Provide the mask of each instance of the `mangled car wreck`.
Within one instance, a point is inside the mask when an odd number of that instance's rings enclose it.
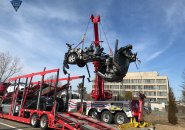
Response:
[[[72,45],[68,44],[66,44],[68,47],[68,51],[65,55],[63,65],[63,70],[65,74],[67,73],[66,68],[69,69],[69,64],[78,65],[79,67],[83,67],[88,64],[87,63],[95,61],[99,61],[101,65],[100,66],[98,70],[94,72],[96,73],[106,81],[113,82],[121,82],[123,78],[126,74],[128,70],[129,66],[131,62],[135,62],[137,58],[137,54],[132,52],[132,45],[127,45],[118,49],[118,39],[116,42],[114,55],[113,56],[109,55],[102,51],[105,50],[99,46],[98,47],[94,47],[92,43],[90,46],[90,47],[84,49],[84,50],[80,48],[72,48]]]

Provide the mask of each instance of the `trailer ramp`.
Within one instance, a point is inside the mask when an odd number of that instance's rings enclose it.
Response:
[[[107,124],[100,121],[92,118],[92,117],[80,114],[81,113],[58,113],[57,116],[58,114],[59,118],[71,125],[73,127],[80,127],[81,130],[118,130],[118,128],[117,128],[112,125]]]

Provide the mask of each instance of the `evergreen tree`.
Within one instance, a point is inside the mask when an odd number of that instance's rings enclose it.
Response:
[[[169,123],[174,124],[174,125],[177,124],[178,119],[177,118],[176,114],[177,112],[177,108],[175,100],[175,97],[173,91],[171,87],[169,87],[169,93],[168,97],[169,95],[168,109],[168,119]]]
[[[129,91],[125,92],[125,94],[124,99],[127,100],[132,100],[133,96],[132,97],[132,92],[130,91]]]

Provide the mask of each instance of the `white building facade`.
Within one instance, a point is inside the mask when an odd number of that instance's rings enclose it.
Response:
[[[105,90],[110,90],[113,92],[113,96],[124,96],[124,93],[128,91],[131,91],[133,96],[138,96],[139,92],[141,92],[145,94],[147,98],[148,99],[152,102],[163,103],[167,103],[168,99],[169,84],[168,77],[166,76],[158,76],[160,75],[156,72],[128,72],[126,76],[124,77],[123,82],[105,82]]]

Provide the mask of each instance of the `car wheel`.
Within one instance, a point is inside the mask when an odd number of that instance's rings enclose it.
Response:
[[[40,123],[40,128],[43,130],[47,130],[48,128],[48,119],[47,115],[43,115],[41,118]]]
[[[37,114],[33,114],[30,120],[31,126],[34,127],[34,128],[39,126],[39,116]]]
[[[116,113],[116,115],[114,117],[114,122],[117,124],[121,124],[129,122],[128,121],[128,119],[125,113],[121,112],[120,112]]]
[[[112,113],[108,111],[104,111],[101,115],[101,120],[106,123],[110,124],[112,122],[113,118]]]
[[[91,109],[89,113],[89,116],[93,117],[91,118],[99,119],[99,115],[96,109]]]
[[[77,54],[73,53],[72,53],[68,55],[68,60],[67,60],[69,64],[75,64],[77,61]]]

